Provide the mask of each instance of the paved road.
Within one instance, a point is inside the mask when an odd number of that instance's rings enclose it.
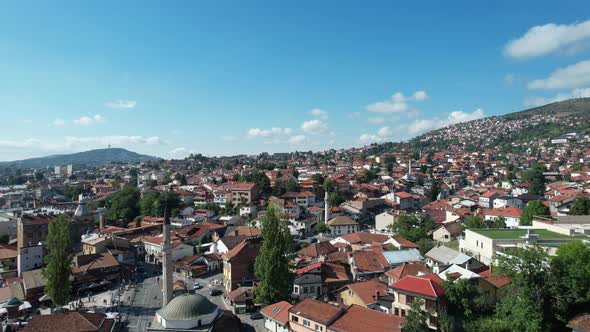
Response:
[[[153,274],[158,272],[153,267],[146,264],[146,270],[151,276],[138,283],[135,289],[132,288],[124,293],[120,311],[122,315],[123,320],[127,321],[126,330],[132,332],[144,332],[153,318],[156,311],[160,309],[162,304],[162,297],[161,286],[162,282],[158,276]],[[224,274],[219,273],[192,280],[188,280],[187,286],[191,288],[196,280],[204,288],[194,291],[206,297],[221,309],[230,310],[223,299],[223,295],[212,296],[208,294],[212,288],[222,289],[222,286],[211,286],[210,283],[212,279],[222,280]],[[241,314],[237,316],[241,319],[246,331],[264,331],[264,320],[252,320],[249,318],[250,314]]]
[[[154,268],[146,265],[146,271],[150,272],[150,277],[146,278],[141,282],[138,283],[135,289],[132,288],[124,293],[123,304],[120,311],[124,318],[128,322],[126,327],[128,331],[135,332],[144,332],[153,318],[157,310],[161,309],[162,303],[162,298],[161,281],[158,276],[154,275]]]

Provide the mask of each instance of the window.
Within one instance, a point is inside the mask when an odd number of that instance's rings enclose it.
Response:
[[[351,297],[352,296],[354,295],[353,291],[350,289],[349,288],[348,293]]]
[[[291,321],[298,323],[298,317],[296,316],[292,316]]]
[[[298,286],[294,286],[294,292],[295,294],[299,294],[299,287]]]
[[[321,332],[322,330],[323,332],[323,327],[318,325],[319,324],[315,324],[315,331]]]
[[[311,327],[309,326],[311,325],[309,321],[304,319],[303,321],[303,325],[307,327]]]

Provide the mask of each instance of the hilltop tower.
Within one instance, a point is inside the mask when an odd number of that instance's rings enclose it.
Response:
[[[165,306],[172,300],[173,294],[173,277],[172,250],[170,234],[170,220],[165,211],[165,215],[163,223],[163,234],[164,238],[162,252],[162,268],[163,284],[162,288],[163,294],[163,306]]]

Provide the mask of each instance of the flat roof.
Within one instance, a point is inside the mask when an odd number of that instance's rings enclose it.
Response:
[[[472,229],[472,231],[492,239],[499,240],[505,239],[509,240],[514,239],[519,239],[527,234],[527,229]],[[530,233],[539,235],[539,238],[544,240],[555,239],[559,239],[576,238],[576,236],[570,236],[550,231],[543,229],[533,229]],[[579,238],[583,238],[588,239],[585,235]]]

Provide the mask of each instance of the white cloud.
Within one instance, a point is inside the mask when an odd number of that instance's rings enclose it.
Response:
[[[324,110],[317,108],[310,110],[310,112],[311,114],[325,120],[328,119],[328,112]]]
[[[524,100],[524,105],[527,107],[534,107],[556,102],[562,101],[570,99],[581,98],[590,98],[590,88],[581,88],[579,89],[575,89],[569,92],[565,93],[559,93],[554,96],[549,98],[541,97],[531,97]]]
[[[118,109],[132,109],[136,107],[137,103],[137,101],[131,100],[114,100],[105,103],[105,106],[109,108]]]
[[[294,136],[293,136],[288,139],[287,142],[289,144],[295,145],[297,144],[301,144],[305,142],[306,142],[306,136],[302,134]]]
[[[439,128],[445,127],[454,124],[471,121],[485,117],[485,112],[481,109],[477,109],[470,113],[462,111],[454,111],[450,113],[446,118],[442,119],[422,119],[416,120],[408,126],[408,132],[411,134],[416,134]]]
[[[384,139],[383,138],[373,134],[367,134],[365,133],[360,136],[358,141],[363,144],[366,144],[376,142],[380,142]]]
[[[353,112],[349,114],[348,113],[348,117],[352,119],[355,119],[360,117],[361,115],[361,113],[359,112]]]
[[[560,25],[551,23],[530,28],[522,37],[512,40],[505,46],[504,53],[511,58],[523,59],[547,55],[553,53],[567,53],[572,54],[584,49],[590,45],[590,20],[569,25]]]
[[[191,153],[193,153],[193,151],[188,149],[184,147],[177,147],[167,152],[168,155],[172,158],[183,158],[187,156]]]
[[[159,145],[164,144],[160,137],[154,136],[150,137],[136,136],[112,135],[114,136],[83,137],[67,136],[62,139],[51,141],[34,138],[30,138],[22,140],[0,140],[0,148],[11,149],[27,149],[43,151],[68,151],[95,148],[103,148],[109,145],[118,146],[141,145]]]
[[[590,83],[590,60],[586,60],[566,67],[555,70],[548,78],[535,80],[528,84],[528,89],[550,89],[573,88],[579,87]]]
[[[426,92],[421,90],[422,91],[416,91],[413,96],[413,99],[417,101],[423,101],[428,99],[429,97]]]
[[[393,135],[393,130],[392,128],[388,126],[381,127],[377,134],[382,137],[388,137]]]
[[[57,118],[51,123],[55,126],[61,126],[65,125],[65,121],[64,120],[60,118]]]
[[[407,111],[410,108],[408,104],[409,101],[423,101],[428,99],[429,97],[425,91],[420,90],[415,92],[412,96],[404,96],[404,94],[400,92],[394,93],[389,100],[374,103],[366,106],[366,109],[372,112],[385,113],[395,113]]]
[[[383,117],[370,117],[366,120],[370,123],[375,124],[381,124],[385,122],[385,118]]]
[[[87,116],[82,116],[81,118],[73,120],[74,123],[78,125],[88,126],[93,124],[102,122],[106,119],[105,118],[99,114],[98,114],[91,117]]]
[[[81,145],[103,145],[101,146],[116,145],[118,146],[127,145],[143,144],[148,145],[159,145],[164,144],[160,137],[156,136],[147,137],[143,136],[133,136],[115,135],[110,136],[86,137],[80,137],[68,136],[64,138],[66,145],[71,147]]]
[[[283,135],[290,135],[293,131],[293,129],[289,128],[284,128],[274,127],[270,129],[251,128],[248,130],[247,135],[250,138],[260,138],[258,137],[268,138],[275,137]]]
[[[313,134],[318,135],[326,135],[330,134],[330,131],[326,122],[319,119],[315,119],[313,120],[305,121],[301,126],[301,128],[304,132]]]

